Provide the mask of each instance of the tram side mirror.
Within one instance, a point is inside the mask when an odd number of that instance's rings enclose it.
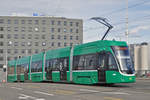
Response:
[[[3,72],[6,72],[6,67],[8,66],[4,65],[3,68]]]

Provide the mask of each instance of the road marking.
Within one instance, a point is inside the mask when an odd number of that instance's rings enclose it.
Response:
[[[31,96],[23,94],[19,94],[20,96],[19,95],[18,99],[25,100],[31,99],[34,100],[46,100],[43,98],[38,98]]]
[[[75,92],[66,90],[56,90],[54,91],[56,94],[69,95],[75,94]]]
[[[26,87],[31,88],[41,88],[37,86],[32,86],[30,85]]]
[[[80,91],[92,92],[99,92],[99,91],[86,89],[80,89]]]
[[[104,100],[124,100],[120,98],[108,97],[104,97]]]
[[[22,88],[12,87],[11,88],[19,90],[24,90]]]
[[[34,91],[34,93],[42,94],[45,95],[54,96],[54,94],[51,94],[43,92],[38,91]]]
[[[109,94],[117,94],[120,95],[118,94],[123,95],[131,95],[129,93],[121,92],[102,92],[100,93]]]

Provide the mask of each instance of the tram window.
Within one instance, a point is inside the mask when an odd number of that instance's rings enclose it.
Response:
[[[97,65],[96,60],[96,54],[91,54],[93,55],[86,55],[85,58],[85,69],[88,70],[92,70],[96,69],[96,63]]]
[[[96,69],[97,65],[97,55],[95,54],[88,54],[90,55],[86,55],[74,56],[73,59],[73,70],[92,70]]]
[[[46,70],[45,68],[46,71],[52,69],[54,71],[67,70],[68,72],[69,68],[69,57],[64,57],[66,58],[60,58],[47,60],[46,63]]]
[[[15,70],[14,66],[9,66],[8,69],[8,74],[14,74],[14,68]]]
[[[54,59],[53,62],[53,70],[55,71],[59,71],[59,63],[58,59]]]
[[[118,70],[117,65],[114,58],[112,54],[109,54],[108,63],[108,68],[111,70],[117,70],[117,68]]]
[[[53,70],[52,69],[53,66],[52,65],[52,60],[47,60],[46,62],[45,71]]]
[[[80,56],[74,56],[73,59],[73,70],[77,70],[78,69],[79,57]]]
[[[22,73],[28,73],[29,71],[29,64],[23,64],[20,66],[24,69],[22,69]]]
[[[31,67],[31,72],[42,72],[42,61],[35,61],[37,62],[32,62]]]
[[[21,65],[17,65],[17,74],[21,74]]]
[[[99,55],[98,64],[99,68],[104,68],[105,66],[105,56],[102,54]]]

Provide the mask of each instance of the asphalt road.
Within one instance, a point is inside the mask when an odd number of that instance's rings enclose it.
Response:
[[[127,83],[123,84],[117,84],[113,86],[99,85],[91,85],[93,86],[85,85],[68,84],[56,83],[0,83],[0,100],[150,100],[150,80],[137,80],[137,82],[128,84]]]

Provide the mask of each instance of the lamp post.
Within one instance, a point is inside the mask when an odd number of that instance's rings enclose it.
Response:
[[[127,44],[129,43],[129,39],[128,38],[129,34],[128,25],[129,25],[128,20],[128,0],[126,0],[126,32],[125,32]]]
[[[6,45],[6,51],[5,49],[6,55],[6,59],[5,57],[6,60],[5,65],[2,67],[6,69],[6,83],[7,81],[7,73],[8,75],[7,69],[8,65],[7,67],[8,59],[7,61],[8,56],[7,52],[8,52],[7,48],[8,50],[8,46],[7,45],[11,45],[13,43],[10,41],[8,42],[6,41],[7,44]],[[7,37],[6,36],[6,38],[7,38]]]

